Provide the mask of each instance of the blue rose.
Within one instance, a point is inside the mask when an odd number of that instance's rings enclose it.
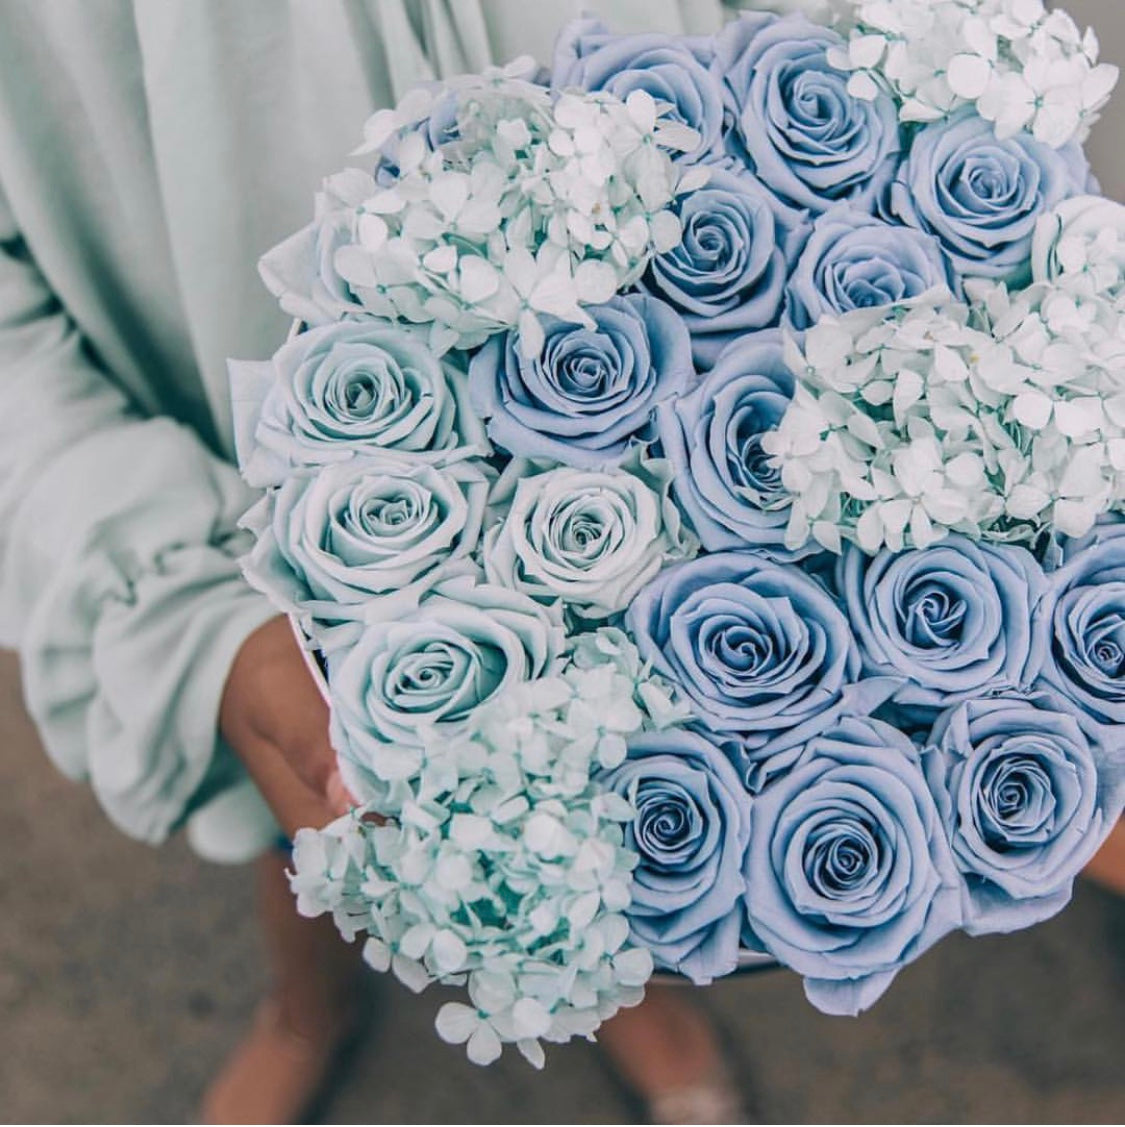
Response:
[[[825,1013],[854,1014],[874,1004],[898,971],[961,923],[959,879],[938,809],[928,789],[914,744],[896,728],[873,719],[847,718],[809,738],[797,763],[755,795],[745,869],[747,918],[754,939],[779,960],[803,975],[809,1000]]]
[[[1098,525],[1087,537],[1067,543],[1063,565],[1049,577],[1049,589],[1041,604],[1038,618],[1045,637],[1046,652],[1042,675],[1045,681],[1086,711],[1107,724],[1125,724],[1125,523]]]
[[[936,236],[958,275],[1022,279],[1028,273],[1033,239],[1039,217],[1065,199],[1086,189],[1090,169],[1079,145],[1073,143],[1057,151],[1023,132],[1005,140],[998,139],[991,123],[984,120],[969,106],[944,121],[925,126],[917,135],[889,193],[889,209],[899,220]]]
[[[593,329],[544,316],[545,342],[539,354],[529,359],[521,355],[516,331],[491,337],[470,364],[470,402],[488,421],[488,436],[510,453],[588,468],[618,464],[634,441],[648,436],[652,413],[659,402],[681,391],[694,376],[688,331],[679,315],[668,304],[642,294],[631,294],[585,309],[595,323]]]
[[[933,710],[988,693],[1019,689],[1030,685],[1040,673],[1045,649],[1040,632],[1032,627],[1033,617],[1047,582],[1035,558],[1023,547],[974,541],[955,534],[926,549],[895,553],[885,549],[872,558],[850,545],[841,560],[839,585],[867,675],[901,678],[906,682],[896,695],[897,702]]]
[[[762,449],[761,437],[778,425],[788,406],[794,390],[794,377],[785,362],[780,333],[771,331],[747,335],[727,346],[708,375],[690,393],[661,404],[657,417],[661,448],[675,470],[672,489],[706,550],[718,551],[758,544],[781,544],[792,496],[783,488],[779,471]]]
[[[767,13],[752,13],[728,24],[716,39],[716,64],[724,74],[727,102],[734,121],[736,143],[745,151],[757,176],[784,200],[819,213],[841,199],[871,210],[877,197],[893,177],[902,145],[896,105],[889,93],[880,90],[872,100],[859,99],[848,92],[849,75],[829,65],[828,49],[845,47],[839,34],[798,15],[781,18]]]
[[[637,812],[625,829],[625,845],[640,858],[632,877],[632,901],[627,913],[636,942],[651,950],[658,965],[685,974],[698,985],[734,971],[739,953],[744,885],[742,868],[750,831],[750,799],[730,763],[719,748],[700,735],[681,730],[641,734],[630,741],[626,761],[599,778],[600,785],[625,797]]]
[[[668,117],[698,131],[700,138],[697,147],[683,157],[692,161],[720,151],[724,108],[721,84],[711,69],[712,46],[708,40],[653,34],[612,35],[598,19],[578,19],[564,28],[557,42],[551,80],[554,90],[576,87],[589,91],[605,90],[623,100],[634,90],[642,90],[669,106]]]
[[[691,334],[694,359],[701,368],[709,366],[728,341],[747,332],[778,324],[787,274],[809,229],[804,215],[785,206],[750,173],[714,164],[709,169],[710,178],[704,187],[681,196],[673,206],[683,225],[683,239],[675,248],[654,258],[640,286],[678,308]]]
[[[783,732],[840,706],[846,685],[858,676],[860,664],[847,621],[830,596],[816,582],[792,566],[778,565],[752,552],[712,554],[665,570],[639,593],[626,614],[626,626],[644,658],[684,694],[700,722],[715,733],[734,734],[749,747],[761,747]]]
[[[901,303],[938,287],[953,288],[953,281],[938,241],[918,229],[887,223],[845,203],[820,216],[790,278],[786,293],[786,319],[798,330],[805,331],[826,316],[838,316],[854,310]]]
[[[560,610],[539,605],[522,594],[459,576],[437,585],[417,606],[370,624],[354,644],[329,654],[328,677],[331,700],[331,738],[348,788],[359,801],[384,800],[395,783],[411,778],[421,766],[425,743],[461,734],[472,711],[513,685],[557,673],[565,641]]]
[[[242,474],[252,486],[279,485],[296,469],[320,466],[386,450],[406,452],[431,461],[443,460],[457,447],[485,444],[484,426],[469,408],[466,376],[451,364],[439,361],[419,336],[392,325],[368,319],[325,325],[300,334],[283,346],[268,362],[229,362],[237,446]]]
[[[1009,696],[968,701],[943,713],[936,722],[924,757],[926,774],[937,802],[964,882],[966,929],[971,933],[1005,932],[1029,926],[1055,914],[1070,900],[1072,881],[1098,848],[1105,832],[1120,816],[1125,778],[1125,757],[1118,751],[1111,757],[1104,742],[1110,735],[1060,696],[1043,691],[1028,698]]]

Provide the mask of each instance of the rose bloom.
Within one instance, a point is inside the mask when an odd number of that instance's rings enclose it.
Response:
[[[486,574],[491,582],[523,592],[542,601],[562,599],[567,608],[583,619],[605,618],[628,607],[637,591],[669,561],[694,554],[695,539],[683,530],[679,513],[669,496],[670,467],[664,462],[635,458],[629,471],[596,471],[561,467],[538,474],[528,472],[528,467],[513,463],[520,473],[513,490],[493,493],[493,504],[507,506],[502,522],[490,529],[484,541],[483,555]]]

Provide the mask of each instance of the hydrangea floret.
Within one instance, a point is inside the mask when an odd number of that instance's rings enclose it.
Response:
[[[1042,220],[1033,285],[1019,292],[983,279],[966,283],[967,303],[954,302],[941,290],[890,310],[860,311],[820,322],[807,333],[803,350],[790,340],[788,358],[799,378],[794,400],[776,432],[763,438],[764,448],[779,459],[783,484],[796,495],[785,537],[795,547],[810,537],[835,550],[845,538],[870,551],[928,546],[952,531],[989,539],[1032,541],[1049,528],[1069,536],[1084,536],[1101,514],[1125,506],[1125,308],[1120,236],[1099,225],[1075,222],[1084,214],[1069,202]]]
[[[429,342],[436,352],[475,347],[497,332],[516,327],[529,356],[542,347],[541,313],[587,325],[582,306],[604,302],[640,277],[651,257],[680,243],[680,222],[669,206],[678,194],[705,183],[706,170],[680,168],[672,157],[697,143],[695,131],[665,116],[668,107],[640,89],[623,101],[606,92],[564,91],[557,95],[522,76],[528,68],[523,59],[507,67],[412,90],[395,109],[380,110],[367,123],[360,153],[393,154],[394,176],[367,176],[366,195],[344,210],[350,237],[334,248],[334,266],[366,314],[429,327]],[[448,116],[451,97],[457,110],[436,146],[428,125],[437,112]],[[339,215],[321,219],[339,231]]]
[[[654,966],[649,950],[629,944],[630,880],[638,858],[624,847],[622,824],[635,816],[630,802],[596,784],[596,773],[622,763],[629,735],[672,726],[688,719],[668,685],[647,670],[631,642],[618,630],[607,628],[579,636],[561,675],[519,684],[475,711],[463,737],[430,740],[417,772],[397,784],[385,801],[358,808],[322,830],[302,829],[295,838],[292,883],[300,911],[308,917],[330,912],[346,939],[366,932],[365,959],[377,970],[389,970],[415,991],[435,982],[467,986],[469,1003],[447,1002],[437,1014],[437,1031],[446,1041],[465,1044],[471,1061],[486,1065],[510,1042],[538,1068],[545,1060],[541,1042],[563,1042],[576,1035],[587,1036],[621,1007],[638,1003]]]
[[[847,47],[831,53],[832,64],[854,72],[849,88],[856,97],[875,97],[882,79],[890,83],[900,100],[900,117],[905,121],[925,122],[939,120],[963,105],[974,105],[981,116],[995,124],[998,136],[1005,139],[1027,128],[1039,141],[1056,148],[1075,140],[1084,141],[1117,82],[1118,67],[1098,62],[1099,44],[1092,29],[1082,32],[1065,11],[1048,9],[1042,0],[851,0],[854,24]]]

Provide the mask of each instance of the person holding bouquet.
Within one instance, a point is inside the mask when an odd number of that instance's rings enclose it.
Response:
[[[300,0],[286,7],[201,0],[121,0],[92,9],[76,0],[0,0],[6,34],[0,45],[0,638],[20,652],[28,704],[50,756],[69,776],[89,781],[110,818],[127,833],[155,845],[183,827],[202,856],[232,862],[258,857],[259,900],[275,983],[249,1034],[206,1095],[203,1115],[211,1122],[294,1122],[304,1115],[362,1021],[360,952],[341,944],[330,919],[305,921],[295,914],[278,840],[331,821],[351,805],[328,735],[328,712],[287,621],[245,583],[236,561],[250,546],[237,521],[255,499],[230,462],[234,446],[226,358],[262,355],[287,329],[252,269],[263,252],[296,226],[323,171],[338,166],[365,119],[422,80],[475,72],[524,52],[547,60],[558,25],[518,0]],[[653,986],[644,1005],[622,1012],[599,1033],[612,1062],[657,1122],[734,1121],[741,1113],[714,1034],[684,993]],[[772,226],[778,246],[756,263],[734,317],[701,317],[696,361],[707,366],[729,336],[778,322],[781,275],[806,223],[796,212],[823,203],[816,159],[800,174],[776,154],[758,154],[759,173],[792,209],[718,175],[714,188]],[[889,182],[897,158],[895,111],[886,97],[868,127],[847,132],[845,201],[865,201]],[[693,37],[716,32],[729,12],[718,0],[648,0],[641,22],[631,4],[606,2],[598,13],[615,28]],[[707,86],[707,71],[680,40],[669,89],[697,107],[698,159],[722,154],[723,98],[692,98]],[[943,261],[928,234],[884,250],[893,268],[902,254],[922,289],[942,280]],[[603,60],[605,83],[626,67],[666,66],[664,46],[640,63],[635,53]],[[839,251],[857,224],[851,219],[817,228],[824,255]],[[744,542],[746,513],[722,511],[706,532]],[[794,315],[816,322],[819,296],[810,280],[790,295]],[[1101,878],[1121,882],[1120,829],[1095,866]],[[676,261],[658,282],[672,293],[699,283]],[[1063,157],[1051,157],[1059,184],[1070,181]],[[575,80],[595,81],[575,50]],[[699,685],[702,706],[727,707]],[[876,737],[859,723],[857,744]]]

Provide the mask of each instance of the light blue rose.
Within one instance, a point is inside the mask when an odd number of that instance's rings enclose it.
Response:
[[[493,492],[490,503],[504,515],[486,532],[481,555],[488,580],[546,603],[561,600],[568,613],[578,619],[606,619],[625,609],[642,586],[655,576],[668,561],[689,558],[698,551],[698,542],[683,527],[680,514],[669,493],[673,469],[666,461],[637,456],[619,470],[592,471],[563,467],[546,469],[522,459],[512,460]]]
[[[654,257],[640,286],[679,309],[691,334],[694,360],[701,369],[710,366],[726,343],[748,332],[778,324],[787,275],[809,230],[806,216],[784,205],[750,173],[721,165],[710,165],[707,185],[680,197],[673,206],[683,225],[683,240],[670,251]]]
[[[989,693],[1026,688],[1038,677],[1046,650],[1040,631],[1031,626],[1047,582],[1035,558],[1024,547],[975,541],[954,534],[925,550],[883,551],[872,557],[849,545],[840,563],[839,586],[867,675],[900,678],[904,682],[894,699],[901,704],[933,710]]]
[[[704,737],[684,730],[644,733],[630,740],[627,760],[598,779],[602,787],[620,794],[634,805],[636,816],[625,828],[625,845],[640,858],[632,880],[632,901],[627,913],[635,942],[651,950],[658,965],[684,974],[698,985],[734,971],[738,961],[744,887],[742,868],[750,831],[750,798],[723,752]]]
[[[1049,576],[1049,589],[1040,606],[1038,618],[1045,640],[1046,652],[1042,675],[1046,682],[1095,717],[1109,724],[1125,724],[1125,523],[1100,524],[1086,537],[1066,544],[1062,566]]]
[[[1032,242],[1039,217],[1065,199],[1084,191],[1089,179],[1089,165],[1076,142],[1055,150],[1023,132],[1003,141],[997,138],[992,124],[979,117],[972,107],[966,107],[946,120],[926,126],[916,136],[889,192],[889,211],[904,222],[936,236],[958,275],[1022,279],[1029,274]]]
[[[310,468],[384,450],[401,451],[439,462],[459,447],[487,448],[483,424],[468,406],[467,377],[451,363],[438,361],[421,337],[397,327],[370,319],[326,325],[300,334],[280,348],[269,363],[230,361],[231,389],[239,464],[246,481],[258,487],[281,484],[295,469]]]
[[[1073,880],[1098,848],[1105,833],[1121,815],[1124,758],[1120,751],[1108,752],[1115,741],[1111,730],[1100,727],[1058,694],[1043,691],[1028,698],[1012,696],[967,701],[941,714],[935,725],[924,757],[926,774],[944,820],[958,866],[964,876],[965,928],[972,934],[1013,931],[1036,923],[1058,912],[1070,899]]]
[[[938,240],[914,228],[887,223],[850,205],[840,205],[819,217],[789,280],[786,295],[786,318],[799,331],[807,330],[824,317],[837,316],[856,310],[900,303],[937,288],[952,289],[954,284]]]
[[[859,99],[847,91],[849,75],[829,65],[827,50],[846,47],[840,35],[797,14],[783,18],[761,12],[746,14],[727,25],[716,39],[716,65],[724,76],[727,104],[734,122],[733,141],[745,153],[758,177],[786,201],[818,213],[845,199],[867,210],[893,177],[902,145],[896,105],[888,92],[880,90],[872,100]]]
[[[694,376],[689,335],[681,317],[665,302],[640,294],[630,294],[585,309],[595,323],[592,329],[544,316],[545,344],[537,357],[523,358],[515,331],[492,337],[479,351],[470,364],[470,400],[476,410],[488,420],[488,435],[509,453],[587,468],[619,464],[633,443],[649,436],[652,412],[661,401],[681,391]]]
[[[859,675],[860,663],[845,617],[825,590],[795,567],[776,564],[752,552],[711,554],[665,570],[637,595],[624,620],[642,656],[685,695],[699,721],[713,732],[735,736],[750,748],[760,747],[787,730],[841,706],[845,687]]]
[[[369,625],[353,645],[329,654],[328,673],[331,701],[331,737],[347,787],[359,801],[384,800],[395,783],[411,778],[422,764],[423,746],[429,740],[446,740],[463,732],[472,711],[510,686],[557,673],[565,641],[559,609],[541,606],[526,596],[462,576],[440,583],[414,608]]]
[[[623,100],[634,90],[642,90],[669,107],[668,118],[683,123],[700,133],[698,145],[681,159],[694,160],[720,152],[723,115],[722,86],[710,67],[713,48],[709,39],[672,36],[656,33],[614,35],[597,19],[578,19],[565,26],[557,41],[550,84],[556,91],[574,87],[589,91],[605,90]]]
[[[780,774],[754,798],[745,870],[747,918],[753,936],[768,952],[805,977],[805,992],[814,1005],[826,1013],[854,1015],[876,1002],[900,969],[961,924],[960,882],[939,813],[922,772],[917,749],[898,729],[877,720],[853,717],[811,736],[795,766]]]
[[[674,469],[673,488],[677,499],[707,551],[719,551],[759,544],[782,544],[792,496],[783,488],[779,471],[762,449],[761,436],[776,428],[789,405],[795,380],[784,359],[780,332],[768,331],[749,334],[729,344],[705,378],[687,394],[661,404],[657,417],[661,448]]]
[[[413,605],[424,592],[450,574],[475,569],[471,558],[480,540],[493,474],[476,460],[467,459],[442,467],[403,455],[385,454],[375,458],[355,458],[291,477],[248,512],[242,522],[257,535],[255,546],[241,564],[248,580],[302,620],[304,627],[327,647],[355,634],[359,623],[391,615],[400,607]],[[350,628],[331,630],[332,624],[351,623]]]

